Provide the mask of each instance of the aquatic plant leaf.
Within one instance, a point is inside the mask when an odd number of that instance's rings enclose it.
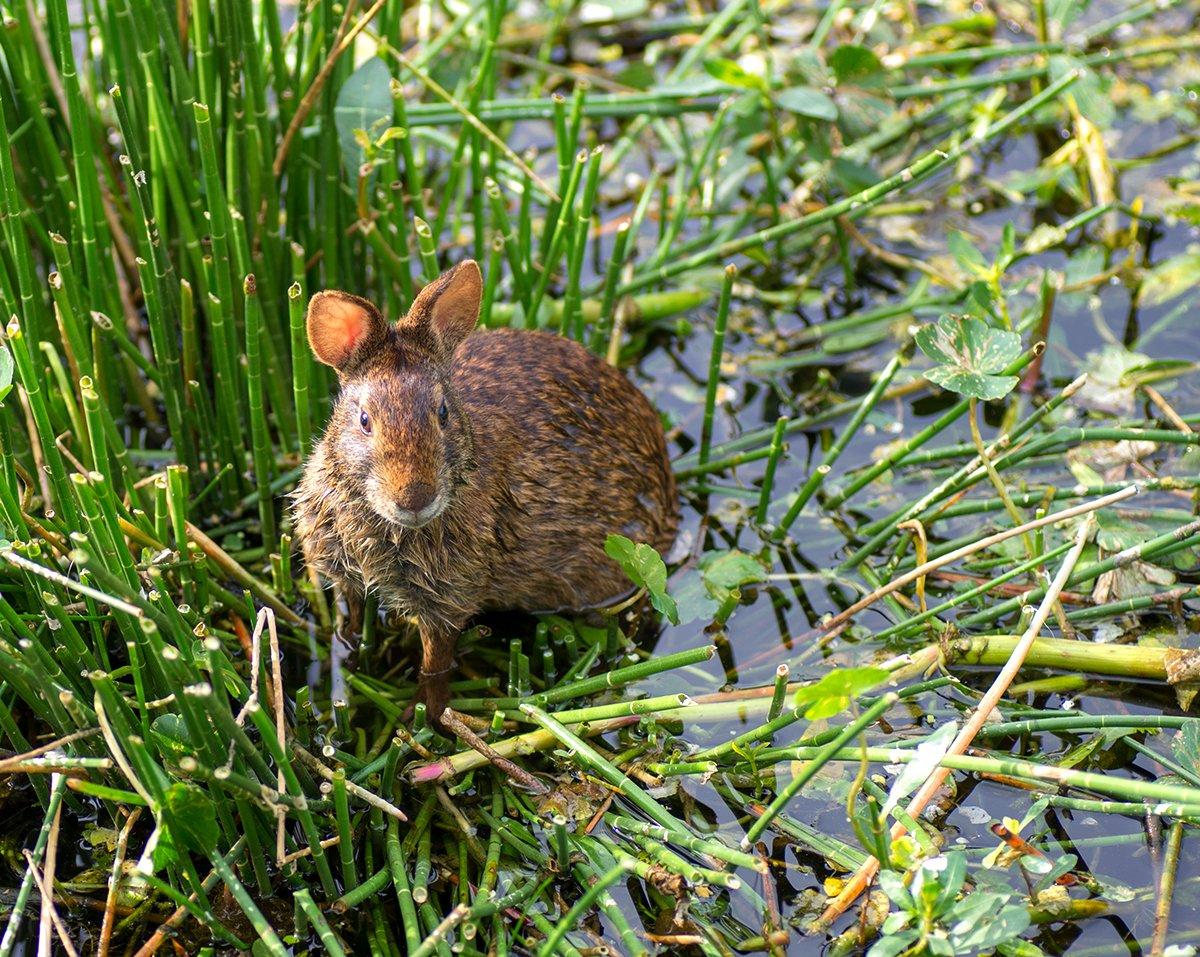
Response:
[[[1152,361],[1146,355],[1128,350],[1121,345],[1108,344],[1101,351],[1088,353],[1082,369],[1088,374],[1088,380],[1077,394],[1076,400],[1086,407],[1099,411],[1122,415],[1130,414],[1133,410],[1137,384],[1127,379],[1127,373]]]
[[[881,684],[889,678],[891,672],[878,668],[866,666],[851,668],[837,668],[822,677],[819,681],[801,688],[795,694],[796,707],[808,706],[804,716],[810,720],[832,717],[846,709],[852,699]]]
[[[0,344],[0,402],[11,392],[14,369],[14,361],[11,354],[5,345]]]
[[[188,730],[182,716],[170,713],[166,713],[155,718],[151,725],[151,734],[155,741],[163,751],[171,755],[176,759],[194,753],[195,748]]]
[[[936,917],[942,915],[955,900],[962,887],[966,873],[966,856],[961,852],[951,852],[927,859],[917,868],[912,881],[910,892],[915,900],[920,901],[919,910]]]
[[[841,128],[846,135],[856,138],[867,134],[876,129],[894,113],[894,105],[891,100],[861,87],[846,87],[838,91],[835,96],[835,101],[838,105]]]
[[[904,910],[914,910],[916,905],[912,895],[900,874],[889,869],[884,869],[879,872],[878,881],[880,887],[891,901],[898,907]]]
[[[811,87],[798,86],[780,90],[774,97],[776,105],[795,114],[821,120],[834,121],[838,115],[838,107],[834,100],[823,92]]]
[[[1187,722],[1175,735],[1171,743],[1172,752],[1179,763],[1190,770],[1200,771],[1200,720]]]
[[[146,848],[143,854],[142,868],[144,871],[147,860],[154,869],[153,873],[178,863],[180,859],[180,854],[167,826],[157,826],[147,841]]]
[[[860,85],[867,85],[874,81],[882,80],[883,65],[877,55],[867,47],[853,44],[844,44],[833,51],[828,62],[839,83],[852,83]]]
[[[658,552],[648,544],[634,542],[624,536],[614,534],[608,536],[605,546],[606,553],[619,564],[634,584],[645,589],[654,608],[675,624],[679,623],[678,609],[674,600],[666,591],[666,566]]]
[[[759,561],[747,553],[735,549],[730,551],[713,552],[706,554],[699,563],[706,586],[711,594],[719,600],[723,599],[730,591],[743,585],[765,581],[766,570]]]
[[[391,88],[391,75],[384,61],[377,56],[367,61],[348,77],[339,90],[334,109],[334,119],[345,170],[353,183],[357,181],[360,167],[365,157],[365,151],[360,140],[359,131],[366,133],[368,138],[392,120],[394,109]]]
[[[1138,293],[1138,304],[1143,307],[1159,305],[1170,301],[1200,285],[1200,252],[1188,252],[1167,259],[1159,263],[1145,273]]]
[[[212,800],[196,786],[178,780],[166,789],[163,802],[162,816],[175,840],[191,850],[206,856],[216,847],[220,834]]]
[[[765,93],[769,92],[769,88],[764,78],[748,71],[734,61],[729,59],[717,57],[705,61],[705,70],[714,78],[727,85],[732,87]]]
[[[919,937],[919,932],[915,930],[906,930],[899,933],[889,933],[877,939],[868,953],[868,957],[894,957],[905,952],[916,943]]]
[[[1017,376],[999,374],[1020,356],[1020,336],[1014,332],[992,328],[977,318],[946,315],[933,324],[925,325],[916,332],[915,339],[920,349],[937,364],[925,372],[926,378],[948,390],[964,396],[984,400],[999,399],[1008,393],[1019,381]]]
[[[988,272],[988,265],[981,251],[974,245],[966,234],[958,230],[951,230],[947,236],[947,248],[961,269],[968,274],[976,276],[985,276]]]
[[[711,622],[719,609],[721,603],[712,596],[704,580],[703,574],[694,566],[677,575],[672,587],[673,597],[676,601],[680,624],[688,624],[695,621]]]
[[[950,934],[955,953],[972,953],[985,952],[1003,943],[1019,937],[1031,924],[1031,918],[1026,907],[1008,903],[1009,895],[988,891],[976,891],[963,899],[952,913],[957,922],[950,927]]]
[[[1082,117],[1096,127],[1103,129],[1110,127],[1116,116],[1116,110],[1105,84],[1097,73],[1077,58],[1063,55],[1050,56],[1048,64],[1050,77],[1054,82],[1073,71],[1077,72],[1078,78],[1072,86],[1070,94],[1075,100]]]

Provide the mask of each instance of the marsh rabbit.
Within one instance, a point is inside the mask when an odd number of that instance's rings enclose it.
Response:
[[[353,641],[361,626],[363,598],[370,590],[382,607],[417,619],[422,647],[419,694],[434,719],[443,714],[457,636],[471,617],[487,610],[579,610],[600,605],[630,590],[629,580],[603,550],[607,535],[616,532],[665,552],[675,537],[678,519],[676,491],[660,419],[646,398],[623,374],[568,338],[546,332],[511,329],[476,330],[483,282],[476,262],[465,261],[422,289],[405,317],[389,324],[370,301],[339,291],[318,292],[307,307],[307,334],[316,358],[337,370],[341,388],[328,427],[311,455],[295,496],[296,532],[307,561],[333,583],[345,609],[341,638]]]

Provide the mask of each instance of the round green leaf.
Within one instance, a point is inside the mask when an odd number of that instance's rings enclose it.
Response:
[[[779,107],[795,114],[821,120],[832,121],[837,119],[839,109],[831,97],[812,87],[797,86],[780,90],[775,96],[775,102]]]

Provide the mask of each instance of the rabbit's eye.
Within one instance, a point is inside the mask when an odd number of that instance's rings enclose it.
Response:
[[[364,434],[370,435],[372,430],[372,424],[368,413],[364,410],[360,410],[359,420],[360,428]]]
[[[449,415],[447,403],[443,400],[438,411],[438,418],[440,425],[444,427],[447,424]]]

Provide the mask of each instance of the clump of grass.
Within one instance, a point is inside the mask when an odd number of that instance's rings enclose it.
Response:
[[[1086,443],[1151,442],[1182,452],[1196,423],[1150,384],[1190,370],[1169,362],[1126,370],[1161,419],[1059,421],[1080,380],[1031,407],[1022,393],[961,395],[866,465],[859,456],[884,408],[934,387],[908,366],[910,329],[950,310],[1019,336],[1019,356],[971,373],[1036,380],[1058,296],[1047,269],[1032,302],[1015,268],[1123,215],[1126,233],[1096,247],[1136,252],[1147,213],[1114,197],[1111,160],[1085,124],[1113,71],[1175,59],[1200,46],[1194,34],[1154,35],[1167,4],[1144,4],[1080,27],[1033,18],[1030,43],[1002,42],[985,14],[935,26],[910,12],[881,24],[870,4],[831,4],[794,15],[747,0],[651,18],[649,10],[556,5],[532,16],[498,0],[464,6],[338,3],[44,3],[16,6],[0,28],[0,296],[6,332],[0,360],[0,772],[29,786],[1,796],[6,817],[33,836],[17,868],[0,954],[95,936],[98,952],[153,953],[174,936],[183,950],[399,954],[578,953],[605,940],[625,953],[784,951],[802,921],[773,881],[788,866],[758,841],[769,834],[824,868],[865,873],[874,857],[912,950],[962,920],[974,892],[919,863],[937,849],[909,796],[947,770],[1002,776],[1042,795],[1024,816],[1037,829],[1048,807],[1173,818],[1154,910],[1157,947],[1165,941],[1185,823],[1200,819],[1193,718],[1033,712],[1010,693],[977,737],[989,748],[1027,734],[1181,731],[1173,758],[1139,739],[1133,751],[1175,770],[1178,781],[1139,781],[1056,761],[926,747],[936,734],[883,735],[909,701],[931,706],[941,727],[978,703],[969,681],[920,674],[934,664],[1010,665],[1024,607],[1045,601],[1020,651],[1076,692],[1090,673],[1176,681],[1189,657],[1038,637],[1049,615],[1067,632],[1195,599],[1191,583],[1072,606],[1070,588],[1195,552],[1200,534],[1189,510],[1161,508],[1084,554],[1035,517],[1020,561],[995,549],[1020,531],[958,534],[955,519],[1039,509],[1066,500],[1117,502],[1125,480],[1030,485],[1031,471]],[[705,527],[697,563],[669,586],[691,615],[684,650],[655,656],[636,644],[635,604],[601,626],[552,614],[524,633],[476,634],[452,702],[500,754],[539,774],[550,794],[536,799],[406,709],[415,689],[407,671],[363,666],[348,675],[344,707],[322,679],[306,685],[286,662],[326,658],[331,615],[320,585],[294,560],[285,499],[325,418],[334,381],[308,355],[302,324],[307,295],[344,286],[398,315],[450,260],[469,254],[487,264],[482,324],[555,330],[626,366],[654,350],[702,357],[650,386],[660,398],[679,386],[691,407],[676,413],[677,473],[691,503],[746,499],[745,528]],[[1048,231],[1004,234],[996,257],[955,239],[952,268],[881,247],[876,225],[960,188],[965,167],[1010,138],[1070,129],[1072,149],[1041,161],[1039,186],[1080,209]],[[843,532],[841,565],[820,575],[842,613],[772,647],[734,652],[738,610],[786,582],[801,596],[796,539],[815,509]],[[891,351],[862,395],[793,394],[789,372],[839,366],[842,336]],[[839,833],[813,828],[798,805],[808,784],[842,762],[852,766]],[[856,669],[813,667],[840,629],[870,638],[856,613],[880,603],[890,619]],[[731,428],[725,387],[747,376],[775,397],[762,428]],[[115,855],[93,854],[103,876],[68,873],[67,842],[83,828],[117,835]],[[807,306],[832,274],[841,314],[797,330],[760,319]],[[1009,914],[1011,945],[1045,904],[1030,883],[975,910]],[[945,882],[944,909],[921,922],[903,879]],[[1050,874],[1092,885],[1045,832]],[[1200,482],[1164,473],[1142,477],[1145,490],[1192,494]],[[898,284],[891,302],[864,297],[866,264]],[[371,622],[365,642],[393,663],[397,633]],[[777,16],[806,37],[798,56],[772,34]],[[883,792],[867,766],[913,765]],[[686,789],[704,786],[730,813],[708,814]],[[798,438],[811,433],[823,443],[799,476]],[[880,489],[889,475],[920,486],[902,501]],[[1111,265],[1073,283],[1092,290],[1122,271]],[[1169,295],[1174,274],[1148,275],[1149,297]],[[1071,553],[1053,588],[1034,577]],[[999,425],[982,414],[985,399],[1005,401]],[[729,484],[752,467],[756,487]],[[747,341],[770,348],[745,363]],[[970,496],[986,480],[997,496]]]

